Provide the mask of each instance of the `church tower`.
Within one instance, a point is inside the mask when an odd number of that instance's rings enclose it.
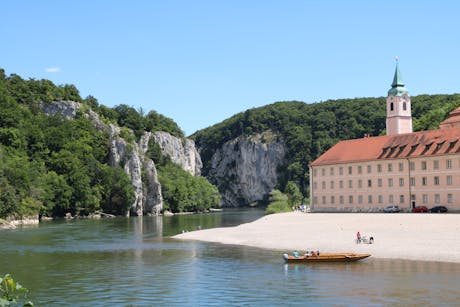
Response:
[[[404,86],[397,62],[396,63],[396,68],[391,90],[388,91],[388,95],[386,101],[387,114],[386,121],[386,129],[387,135],[401,134],[408,133],[412,133],[411,101],[408,90]]]

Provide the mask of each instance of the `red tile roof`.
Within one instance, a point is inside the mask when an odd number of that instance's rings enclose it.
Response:
[[[440,127],[441,129],[446,128],[460,127],[460,107],[456,109],[449,113],[449,115],[447,119],[440,123]]]
[[[357,162],[387,159],[406,158],[451,154],[460,152],[460,127],[449,128],[411,133],[349,140],[339,142],[310,164],[312,166]]]

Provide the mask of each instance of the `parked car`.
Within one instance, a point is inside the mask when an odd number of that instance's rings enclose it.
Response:
[[[401,211],[399,207],[395,205],[391,205],[386,207],[382,210],[386,213],[396,213]]]
[[[436,206],[432,208],[429,211],[433,213],[444,213],[448,211],[448,209],[444,206]]]
[[[426,206],[417,206],[413,208],[412,211],[414,213],[423,213],[428,212],[428,210]]]

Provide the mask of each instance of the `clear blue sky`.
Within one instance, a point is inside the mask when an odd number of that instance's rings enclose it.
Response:
[[[0,66],[7,74],[16,73],[25,78],[50,79],[56,84],[75,84],[82,97],[93,94],[103,105],[114,106],[123,103],[146,111],[154,110],[175,120],[187,135],[223,120],[239,112],[279,101],[298,100],[310,103],[329,99],[385,96],[391,84],[395,66],[394,56],[399,56],[401,73],[411,95],[460,92],[460,1],[316,1],[226,0],[104,1],[17,0],[1,2],[0,53]]]

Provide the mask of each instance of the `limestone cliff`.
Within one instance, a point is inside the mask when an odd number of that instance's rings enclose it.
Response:
[[[46,103],[42,103],[42,109],[45,114],[51,115],[60,114],[67,119],[74,119],[77,115],[78,111],[82,111],[84,116],[92,122],[96,129],[102,131],[106,131],[109,135],[109,162],[111,166],[121,166],[131,179],[135,194],[135,199],[128,214],[140,215],[147,214],[159,214],[163,207],[163,202],[161,192],[161,186],[158,180],[156,168],[153,161],[144,156],[150,137],[150,133],[146,133],[138,143],[127,143],[120,135],[121,129],[117,126],[111,124],[106,126],[95,112],[83,107],[80,103],[71,101],[58,101],[60,102]],[[143,182],[142,170],[145,174],[144,178],[146,182]]]
[[[196,148],[193,140],[189,139],[182,139],[175,137],[168,133],[159,131],[154,133],[153,133],[152,137],[156,143],[160,146],[163,156],[169,156],[172,162],[177,164],[181,166],[184,170],[195,176],[201,175],[202,163],[200,156]]]
[[[283,140],[277,140],[277,136],[268,130],[267,132],[250,136],[249,137],[241,136],[224,144],[221,148],[217,149],[212,157],[211,164],[211,169],[207,177],[212,182],[218,187],[222,196],[223,206],[230,207],[235,207],[249,204],[253,202],[263,200],[267,198],[269,192],[276,186],[277,180],[277,168],[285,163],[285,146]]]

